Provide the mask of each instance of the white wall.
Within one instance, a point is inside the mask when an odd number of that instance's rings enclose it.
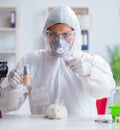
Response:
[[[120,42],[120,0],[93,0],[76,0],[78,1],[70,0],[51,0],[53,1],[46,0],[44,3],[43,0],[0,0],[0,6],[17,6],[19,10],[19,52],[20,56],[24,56],[23,55],[36,49],[44,48],[43,42],[40,41],[42,41],[41,34],[42,28],[44,24],[46,16],[46,11],[48,6],[57,6],[61,5],[78,6],[89,6],[91,11],[92,17],[92,26],[90,36],[90,49],[92,53],[96,53],[102,56],[107,59],[106,45],[111,45]]]
[[[90,51],[93,53],[99,54],[107,60],[108,60],[106,48],[106,45],[111,45],[115,44],[120,41],[120,0],[69,0],[45,0],[47,1],[39,0],[0,0],[0,6],[17,6],[19,11],[19,56],[22,56],[27,53],[37,49],[44,48],[44,45],[42,41],[42,38],[41,34],[42,30],[46,17],[46,11],[48,6],[58,6],[62,5],[77,6],[89,6],[91,11],[92,19],[92,27],[90,33]],[[21,108],[22,112],[28,111],[28,107],[26,104]]]

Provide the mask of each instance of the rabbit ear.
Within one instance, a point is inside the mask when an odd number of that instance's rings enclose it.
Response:
[[[54,102],[54,104],[58,104],[58,100],[57,98]]]
[[[64,100],[62,99],[60,103],[60,105],[64,105]]]

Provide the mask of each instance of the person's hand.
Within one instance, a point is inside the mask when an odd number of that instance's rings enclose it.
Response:
[[[23,73],[19,71],[21,70],[16,69],[18,70],[11,71],[8,76],[8,80],[10,84],[11,87],[14,88],[18,88],[23,82]]]
[[[77,73],[81,76],[90,76],[91,74],[91,69],[92,69],[91,65],[87,62],[83,61],[78,57],[73,57],[69,59],[66,59],[65,61],[65,65],[69,67],[74,73]]]

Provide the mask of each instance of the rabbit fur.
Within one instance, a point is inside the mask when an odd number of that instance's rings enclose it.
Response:
[[[45,117],[49,119],[60,119],[65,118],[69,115],[68,114],[67,110],[64,104],[60,103],[61,104],[55,103],[53,104],[51,104],[48,108],[46,112]]]

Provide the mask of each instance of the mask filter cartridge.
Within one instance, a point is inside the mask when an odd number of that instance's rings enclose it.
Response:
[[[64,38],[60,37],[59,37],[54,40],[55,41],[50,42],[50,46],[52,51],[56,56],[61,57],[65,56],[69,53],[70,49],[70,45]]]

